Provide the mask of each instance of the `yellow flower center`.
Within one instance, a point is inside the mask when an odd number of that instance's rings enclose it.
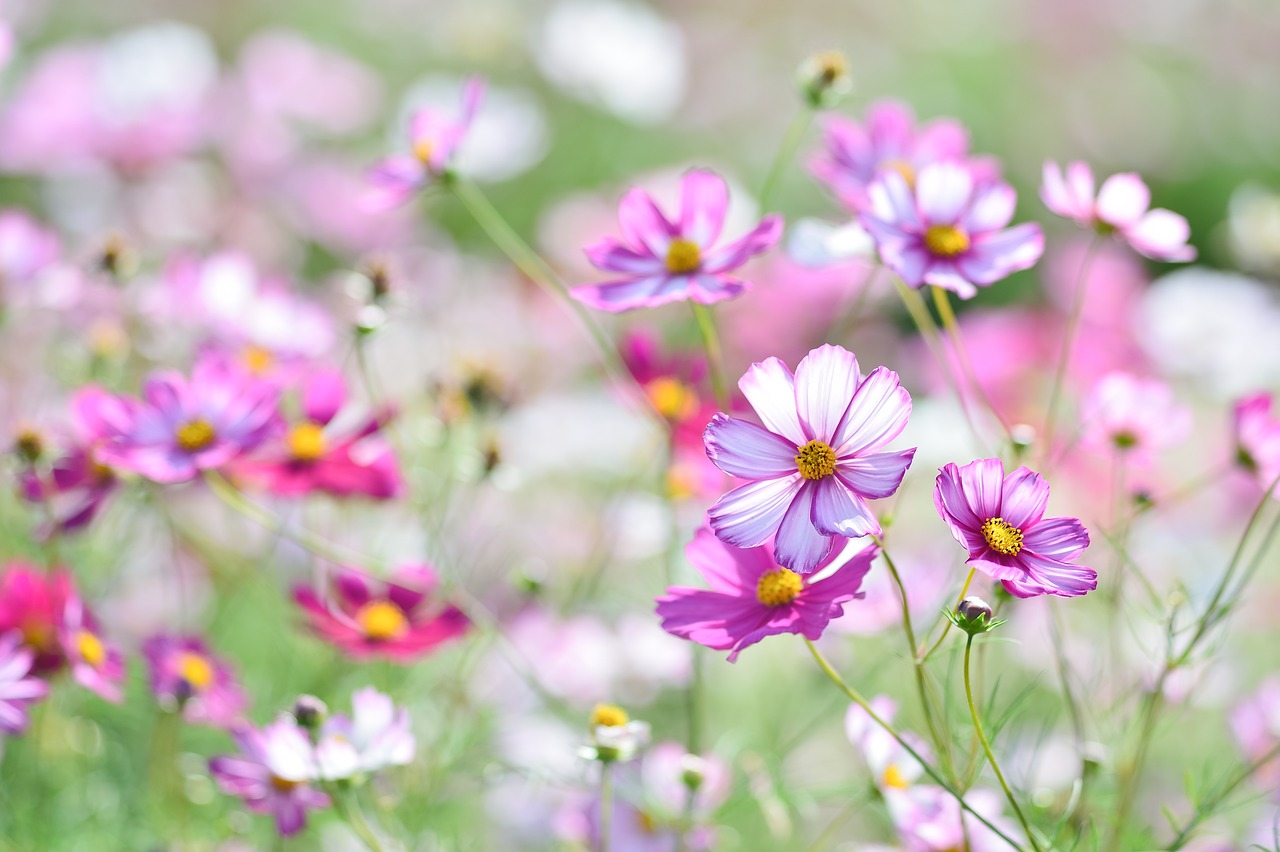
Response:
[[[664,376],[655,379],[646,384],[645,390],[654,408],[665,418],[672,420],[679,420],[691,415],[696,408],[697,398],[692,388],[675,378]]]
[[[910,786],[910,782],[906,779],[895,764],[890,764],[883,774],[882,781],[884,786],[899,789],[906,789]]]
[[[434,151],[434,144],[429,140],[423,139],[415,142],[412,147],[412,151],[415,158],[423,165],[429,165]]]
[[[791,603],[801,592],[804,586],[800,575],[786,568],[779,568],[761,575],[757,585],[757,598],[760,603],[770,607],[776,607]]]
[[[364,604],[358,611],[355,617],[358,624],[368,639],[376,641],[382,641],[398,637],[407,630],[408,621],[402,610],[390,601],[376,600]]]
[[[198,653],[190,652],[184,652],[179,658],[177,669],[180,677],[196,691],[202,690],[209,686],[214,680],[214,670],[208,659]]]
[[[288,780],[274,774],[270,775],[270,783],[275,790],[281,793],[288,793],[297,787],[303,782]]]
[[[99,638],[91,632],[86,630],[80,630],[76,636],[77,649],[83,661],[94,668],[98,668],[105,660],[107,656],[105,647]]]
[[[1021,530],[1014,527],[999,517],[986,519],[981,528],[981,532],[990,548],[1003,555],[1016,556],[1022,548],[1023,540],[1023,534]]]
[[[52,650],[53,641],[55,637],[54,631],[50,625],[32,618],[24,621],[19,628],[23,636],[23,643],[42,653]]]
[[[799,472],[806,480],[818,480],[833,473],[835,469],[836,457],[834,450],[827,444],[821,441],[813,440],[802,446],[797,448],[797,454],[794,458]]]
[[[40,433],[34,429],[26,428],[19,432],[16,437],[14,447],[19,456],[28,461],[35,461],[43,454],[44,442]]]
[[[668,271],[678,274],[693,272],[698,269],[702,261],[699,247],[696,243],[682,239],[676,239],[671,242],[666,257],[665,264]]]
[[[201,419],[196,419],[178,427],[176,431],[176,439],[179,446],[189,452],[197,452],[207,447],[214,442],[216,435],[214,428],[208,421]]]
[[[960,228],[950,225],[933,225],[928,228],[924,237],[925,244],[928,250],[935,255],[945,257],[954,257],[967,251],[971,245],[968,235]]]
[[[261,375],[273,367],[274,357],[270,350],[256,345],[250,345],[243,350],[241,358],[244,364],[254,375]]]
[[[598,704],[593,708],[590,718],[591,727],[621,727],[628,723],[629,717],[625,710],[615,705],[603,704]]]
[[[829,84],[839,78],[846,76],[849,72],[848,62],[845,56],[837,51],[822,51],[815,57],[821,78],[825,82]]]
[[[286,439],[290,452],[295,459],[301,461],[314,461],[323,456],[327,448],[326,438],[320,425],[309,422],[305,422],[295,425],[289,432]]]
[[[900,159],[895,159],[882,163],[881,169],[894,171],[902,176],[908,187],[914,188],[916,180],[916,172],[912,165],[907,161]]]

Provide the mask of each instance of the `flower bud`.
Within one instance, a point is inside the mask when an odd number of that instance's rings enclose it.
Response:
[[[797,80],[808,104],[815,109],[833,106],[853,88],[847,58],[839,51],[823,51],[809,57],[800,66],[797,73]]]
[[[13,452],[22,460],[29,463],[33,463],[39,460],[44,453],[44,441],[42,436],[35,428],[24,428],[14,437]]]
[[[310,730],[315,730],[324,722],[328,714],[328,709],[326,704],[318,698],[312,695],[301,695],[296,699],[292,712],[293,717],[300,727]]]
[[[962,600],[957,606],[954,613],[948,613],[948,618],[958,627],[971,636],[986,632],[1003,623],[1003,620],[994,620],[994,609],[983,600],[975,596],[970,596]]]
[[[700,788],[704,781],[707,773],[707,760],[695,754],[685,754],[679,761],[682,781],[689,790],[695,792]]]

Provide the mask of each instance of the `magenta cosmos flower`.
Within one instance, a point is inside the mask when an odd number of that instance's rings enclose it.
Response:
[[[35,656],[31,648],[24,646],[22,634],[16,631],[0,633],[0,734],[14,735],[23,733],[28,725],[27,706],[44,697],[48,691],[47,683],[30,675]]]
[[[307,811],[329,807],[330,801],[328,795],[310,786],[309,782],[317,778],[318,770],[314,749],[306,731],[298,726],[292,717],[284,715],[260,729],[245,726],[233,734],[241,752],[239,756],[221,756],[210,759],[210,769],[219,787],[226,793],[242,798],[251,811],[273,815],[280,835],[291,836],[305,828]]]
[[[203,641],[196,637],[157,635],[144,641],[143,652],[149,667],[151,692],[165,705],[180,709],[186,722],[228,729],[241,722],[248,700],[227,664],[211,653]]]
[[[60,568],[47,573],[26,562],[12,561],[5,565],[4,574],[0,579],[0,634],[16,630],[22,637],[23,644],[34,652],[33,671],[38,675],[58,670],[65,663],[65,655],[59,637],[59,630],[67,604],[77,594],[70,574]]]
[[[391,416],[390,410],[382,411],[353,423],[339,416],[347,402],[347,389],[341,373],[336,370],[320,370],[308,377],[301,388],[302,418],[290,424],[279,443],[272,443],[260,456],[235,464],[234,471],[238,476],[258,482],[275,494],[294,496],[319,491],[340,497],[358,495],[383,500],[395,498],[403,492],[403,483],[394,454],[379,433]]]
[[[403,664],[419,659],[441,644],[462,635],[469,627],[469,619],[457,607],[433,599],[438,582],[435,572],[428,565],[403,565],[394,576],[394,581],[380,581],[352,568],[340,569],[325,600],[311,587],[295,588],[295,599],[305,612],[309,626],[319,637],[333,644],[356,660],[382,656]]]
[[[939,470],[934,493],[935,508],[949,527],[954,538],[969,550],[968,564],[1001,581],[1008,593],[1021,598],[1050,594],[1068,597],[1081,596],[1097,587],[1097,571],[1071,563],[1089,544],[1089,534],[1077,518],[1043,518],[1050,491],[1047,481],[1024,466],[1006,476],[1000,459],[977,460],[961,467],[951,462]]]
[[[108,701],[119,704],[123,699],[122,687],[127,675],[122,652],[114,644],[107,641],[99,629],[96,620],[77,595],[72,594],[66,602],[58,630],[59,641],[75,681]]]
[[[1249,473],[1254,474],[1263,489],[1269,488],[1280,474],[1280,418],[1273,416],[1273,396],[1264,392],[1249,396],[1239,401],[1234,408],[1233,429],[1236,446],[1236,461]],[[1280,500],[1280,486],[1273,495]]]
[[[728,660],[733,663],[742,650],[770,635],[795,632],[816,641],[831,620],[842,616],[844,603],[864,596],[860,585],[879,549],[876,545],[868,546],[827,577],[814,581],[778,564],[769,546],[742,548],[727,546],[707,529],[700,529],[686,549],[686,557],[712,587],[707,589],[673,586],[657,602],[657,611],[665,631],[717,650],[731,650]],[[816,567],[824,567],[840,555],[847,540],[837,536],[827,557]]]
[[[708,512],[711,527],[720,540],[737,547],[755,547],[776,536],[774,550],[778,563],[802,574],[813,571],[828,553],[832,536],[879,535],[882,527],[865,500],[888,497],[896,491],[916,450],[880,451],[903,431],[910,415],[911,399],[894,372],[880,366],[863,378],[855,356],[841,347],[826,345],[809,353],[800,363],[794,376],[777,357],[752,365],[738,385],[764,426],[717,413],[703,434],[708,457],[726,474],[752,481],[725,494]]]
[[[1095,181],[1090,167],[1082,162],[1070,163],[1065,174],[1057,164],[1047,161],[1044,165],[1040,197],[1051,212],[1074,221],[1082,227],[1117,236],[1142,255],[1158,261],[1183,262],[1195,260],[1196,248],[1187,244],[1191,229],[1184,217],[1165,209],[1150,209],[1150,191],[1140,177],[1133,173],[1114,174],[1104,181],[1095,198]]]
[[[717,248],[728,206],[728,189],[724,180],[713,172],[693,168],[681,179],[679,216],[669,221],[647,192],[634,187],[623,198],[619,207],[619,222],[624,240],[606,238],[584,250],[593,265],[604,271],[620,273],[620,278],[575,289],[572,294],[585,304],[605,311],[618,312],[683,300],[709,304],[736,297],[747,289],[748,283],[726,274],[774,246],[782,234],[782,219],[775,215],[765,216],[757,226],[741,238]]]
[[[966,299],[976,295],[977,287],[988,285],[1036,264],[1044,249],[1043,235],[1039,224],[1025,223],[1007,229],[1015,210],[1016,193],[1008,184],[978,175],[968,166],[955,162],[930,164],[921,170],[913,186],[895,171],[883,173],[868,189],[868,204],[861,216],[862,223],[874,239],[882,261],[914,289],[927,284],[945,288]]]
[[[410,153],[393,155],[376,164],[368,175],[376,191],[370,201],[372,207],[381,209],[402,203],[447,172],[455,153],[471,125],[486,89],[485,79],[474,77],[466,81],[463,88],[461,110],[455,117],[431,108],[420,109],[411,116],[409,126]]]
[[[1084,443],[1099,449],[1116,452],[1127,460],[1139,464],[1149,462],[1157,451],[1175,445],[1189,434],[1192,423],[1191,410],[1175,401],[1171,388],[1163,382],[1153,379],[1142,379],[1123,372],[1113,372],[1105,375],[1094,385],[1084,403],[1082,417]]]
[[[146,383],[143,400],[125,400],[114,432],[99,448],[99,458],[108,465],[135,472],[160,484],[189,481],[202,471],[221,467],[261,444],[281,425],[277,414],[278,388],[218,358],[204,358],[196,365],[190,380],[175,371],[158,371]]]

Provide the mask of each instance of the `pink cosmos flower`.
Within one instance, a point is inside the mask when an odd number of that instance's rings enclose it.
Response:
[[[911,107],[896,100],[880,100],[868,107],[865,126],[842,116],[830,115],[825,119],[823,127],[823,149],[809,164],[810,171],[828,186],[841,202],[855,213],[864,210],[868,204],[867,187],[885,171],[897,171],[910,185],[924,167],[937,162],[963,160],[968,156],[968,133],[959,122],[951,119],[937,119],[918,127]]]
[[[470,625],[469,618],[456,607],[432,598],[439,581],[430,565],[402,565],[394,574],[394,581],[380,581],[352,568],[341,568],[324,600],[312,587],[297,587],[294,592],[295,600],[304,610],[309,627],[319,636],[355,659],[385,657],[401,664],[407,664],[421,658],[441,644],[462,635]]]
[[[58,630],[58,638],[75,681],[110,702],[119,703],[123,700],[122,688],[127,676],[123,654],[114,644],[107,642],[100,631],[92,614],[86,608],[78,595],[73,594],[66,602]]]
[[[954,538],[969,550],[968,564],[1001,581],[1008,593],[1021,598],[1050,594],[1068,597],[1081,596],[1097,587],[1097,571],[1070,563],[1089,545],[1089,534],[1077,518],[1044,518],[1050,491],[1047,481],[1024,466],[1005,476],[1003,462],[994,458],[974,461],[960,468],[952,462],[940,469],[933,498],[938,513],[948,525]]]
[[[776,215],[766,215],[756,227],[733,242],[717,247],[728,207],[728,188],[723,178],[708,170],[692,169],[681,179],[680,212],[674,220],[667,219],[647,192],[633,187],[619,204],[619,221],[624,239],[606,238],[584,249],[592,264],[601,270],[623,274],[620,278],[575,289],[572,294],[584,304],[613,313],[684,300],[710,304],[741,295],[749,284],[727,274],[773,246],[782,235],[782,219]]]
[[[1255,475],[1262,488],[1269,488],[1280,474],[1280,418],[1273,416],[1273,398],[1271,394],[1263,392],[1242,399],[1234,406],[1233,429],[1236,446],[1236,457],[1238,462],[1246,471]],[[1274,495],[1280,500],[1280,486]]]
[[[30,675],[35,656],[34,652],[23,644],[23,635],[16,631],[0,632],[0,734],[15,735],[23,733],[28,725],[27,706],[48,694],[48,684]]]
[[[406,765],[412,762],[416,749],[416,741],[410,729],[410,718],[407,709],[396,707],[391,698],[370,687],[355,692],[352,701],[352,717],[339,714],[331,715],[321,727],[315,753],[319,777],[329,781],[348,779],[360,774],[372,774],[388,766]]]
[[[1280,743],[1280,677],[1273,676],[1260,683],[1258,690],[1235,708],[1230,718],[1234,735],[1247,760],[1255,762]],[[1263,786],[1280,785],[1280,763],[1272,761],[1259,769],[1255,779]]]
[[[173,370],[154,372],[145,385],[143,400],[123,400],[123,422],[112,422],[117,429],[102,445],[98,455],[104,463],[137,473],[159,483],[185,482],[203,471],[219,468],[258,446],[281,426],[276,408],[280,389],[218,359],[206,358],[197,363],[190,380]]]
[[[230,728],[240,723],[249,700],[225,662],[213,655],[201,639],[190,636],[157,635],[145,640],[142,651],[149,665],[151,692],[165,705],[180,707],[184,720],[191,724],[201,724],[221,728]]]
[[[645,801],[651,811],[669,821],[673,822],[681,818],[686,812],[692,814],[695,820],[707,820],[730,796],[732,784],[732,770],[728,763],[712,752],[702,755],[690,754],[683,744],[671,741],[664,741],[651,746],[642,758],[640,769]],[[685,780],[689,773],[695,773],[699,780],[696,791],[691,792],[689,784]],[[693,802],[688,801],[692,794]]]
[[[869,202],[861,216],[861,222],[874,239],[882,261],[914,289],[927,284],[949,289],[965,300],[975,295],[979,286],[986,286],[1036,264],[1044,249],[1043,233],[1037,223],[1024,223],[1007,229],[1016,205],[1016,192],[1008,184],[976,175],[970,167],[960,163],[936,163],[923,168],[913,186],[896,172],[885,172],[867,188]]]
[[[1186,244],[1191,230],[1185,218],[1166,209],[1150,209],[1150,191],[1140,177],[1133,173],[1114,174],[1104,181],[1095,199],[1095,183],[1091,168],[1084,162],[1074,162],[1068,165],[1065,175],[1057,163],[1045,161],[1040,196],[1047,208],[1057,215],[1072,219],[1081,227],[1094,229],[1103,234],[1114,234],[1141,254],[1154,260],[1168,262],[1185,262],[1194,260],[1197,254],[1195,247]]]
[[[374,166],[369,176],[375,190],[370,199],[370,207],[381,209],[405,202],[435,179],[445,174],[458,147],[465,137],[478,109],[486,88],[486,81],[473,76],[464,83],[461,111],[456,118],[428,108],[417,111],[410,119],[409,133],[411,153],[390,156]]]
[[[12,561],[5,565],[3,577],[0,577],[0,634],[15,631],[21,634],[24,646],[35,652],[32,670],[36,675],[55,671],[63,665],[65,657],[58,633],[68,601],[76,596],[73,579],[69,573],[60,569],[47,573],[28,563],[20,561]]]
[[[0,279],[6,289],[30,283],[42,272],[57,261],[61,251],[59,238],[54,232],[46,229],[24,211],[17,209],[5,209],[0,212]],[[6,301],[12,301],[12,293],[6,292]]]
[[[240,749],[240,755],[215,757],[210,760],[210,769],[219,787],[226,793],[243,798],[250,811],[273,815],[280,836],[291,836],[305,828],[307,811],[329,807],[331,802],[328,795],[311,787],[309,782],[318,776],[314,750],[307,733],[289,716],[283,715],[261,729],[246,726],[235,732],[234,737]]]
[[[1158,380],[1141,379],[1127,373],[1113,372],[1102,377],[1094,386],[1085,400],[1082,417],[1084,442],[1100,449],[1118,452],[1131,462],[1142,463],[1150,460],[1156,451],[1175,445],[1189,434],[1191,427],[1191,411],[1175,401],[1170,386]]]
[[[382,500],[395,498],[402,493],[404,485],[394,453],[379,433],[391,416],[389,409],[344,428],[340,414],[347,402],[347,387],[339,370],[319,370],[306,379],[301,390],[303,419],[289,425],[282,439],[271,444],[260,456],[239,461],[232,467],[237,476],[262,483],[268,490],[280,495],[295,496],[318,491],[340,496],[362,495]]]
[[[865,500],[888,497],[897,490],[916,450],[879,451],[904,430],[911,410],[911,399],[894,372],[879,366],[864,378],[854,355],[841,347],[825,345],[802,359],[794,376],[777,357],[752,365],[738,385],[765,427],[718,413],[707,427],[704,438],[708,456],[724,473],[752,481],[725,494],[708,512],[711,527],[720,540],[737,547],[755,547],[776,536],[773,548],[779,564],[803,574],[814,570],[828,553],[831,536],[879,535],[882,527]]]
[[[703,527],[686,548],[686,558],[711,585],[710,590],[673,586],[657,602],[657,611],[665,631],[717,650],[731,650],[727,660],[734,662],[742,650],[770,635],[795,632],[813,640],[819,639],[829,622],[843,613],[843,603],[863,597],[860,585],[880,549],[874,545],[865,548],[827,577],[815,581],[779,565],[770,546],[740,548],[728,546]],[[835,537],[829,553],[815,568],[825,567],[841,555],[846,539]]]

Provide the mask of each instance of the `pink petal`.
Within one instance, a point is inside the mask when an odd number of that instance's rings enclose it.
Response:
[[[1043,253],[1044,245],[1043,231],[1038,223],[1024,223],[1008,229],[975,236],[970,251],[956,259],[958,270],[967,279],[975,284],[984,285],[991,284],[1015,272],[1034,266]]]
[[[867,228],[877,240],[877,248],[885,265],[897,273],[908,286],[918,288],[923,285],[932,257],[921,245],[917,237],[899,242],[882,240],[874,227]],[[864,220],[865,227],[868,220]]]
[[[1063,561],[1074,559],[1088,547],[1090,540],[1089,534],[1079,520],[1072,518],[1048,518],[1024,530],[1023,550],[1053,559]]]
[[[638,188],[633,188],[624,195],[619,205],[619,224],[625,238],[632,246],[644,246],[654,256],[665,259],[670,244],[676,232],[672,225],[657,208],[652,199],[646,192]]]
[[[871,144],[878,159],[882,161],[902,158],[906,156],[915,136],[915,120],[914,113],[910,106],[900,101],[889,99],[877,101],[869,108],[867,114],[867,126]]]
[[[987,519],[1001,516],[1004,473],[1003,464],[997,457],[972,462],[957,469],[964,501],[978,521],[978,527]]]
[[[728,189],[726,183],[719,175],[707,170],[693,169],[685,174],[681,182],[681,207],[679,230],[682,237],[702,247],[709,247],[718,239],[723,225],[728,204]]]
[[[1097,216],[1100,220],[1117,228],[1126,228],[1136,223],[1148,209],[1150,202],[1150,194],[1148,188],[1138,175],[1133,173],[1122,173],[1111,176],[1103,183],[1098,195],[1096,207]]]
[[[799,364],[795,376],[795,403],[804,432],[809,439],[838,444],[833,438],[845,412],[850,408],[861,377],[856,357],[842,347],[827,344],[811,351]]]
[[[1066,179],[1067,183],[1079,206],[1080,213],[1088,219],[1092,219],[1094,215],[1094,203],[1095,181],[1090,167],[1082,161],[1075,161],[1068,166]]]
[[[1038,474],[1025,467],[1020,467],[1005,478],[1002,486],[1000,516],[1011,526],[1021,529],[1034,524],[1042,518],[1048,502],[1050,489],[1048,483]]]
[[[1075,218],[1077,207],[1075,200],[1067,188],[1061,169],[1057,163],[1046,160],[1043,165],[1042,176],[1042,182],[1039,193],[1042,201],[1049,210],[1057,215],[1068,218]]]
[[[708,274],[704,273],[692,276],[688,294],[689,300],[704,304],[712,304],[739,296],[750,287],[746,282],[724,274]]]
[[[790,371],[782,361],[774,356],[753,364],[740,379],[738,385],[745,398],[767,429],[793,442],[797,448],[809,440],[801,427],[797,411],[795,381]]]
[[[915,153],[914,160],[917,168],[939,161],[960,159],[966,157],[969,147],[969,139],[968,132],[961,123],[951,119],[936,119],[922,126],[914,142]]]
[[[892,495],[898,488],[913,459],[916,448],[906,450],[865,455],[839,461],[835,475],[853,492],[864,499],[881,499]]]
[[[739,239],[715,250],[707,252],[703,259],[702,270],[714,273],[737,268],[743,264],[751,257],[762,253],[773,247],[781,237],[783,232],[783,219],[774,213],[764,217],[756,227]]]
[[[888,171],[879,176],[867,189],[869,205],[868,215],[887,223],[891,223],[913,230],[918,230],[921,226],[915,198],[904,178],[896,171]]]
[[[1067,563],[1033,554],[1025,554],[1023,560],[1028,569],[1028,579],[1038,585],[1045,593],[1068,597],[1081,596],[1097,588],[1097,572],[1090,568]],[[1016,580],[1012,582],[1020,588],[1009,588],[1010,580],[1005,583],[1007,589],[1015,595],[1022,596],[1019,592],[1028,589],[1029,583],[1018,584]]]
[[[859,385],[833,434],[832,445],[841,460],[881,447],[898,436],[906,426],[911,412],[911,399],[909,393],[901,386],[898,374],[882,366],[872,371]]]
[[[919,174],[916,185],[916,197],[922,217],[928,224],[955,224],[969,204],[973,190],[973,179],[968,169],[958,163],[937,163],[924,168]]]
[[[621,312],[643,307],[652,307],[666,302],[678,300],[685,295],[682,291],[667,289],[664,296],[660,295],[672,277],[665,274],[609,281],[577,288],[571,291],[572,296],[588,306],[610,312]],[[679,280],[688,281],[688,276],[677,276]]]
[[[345,403],[346,395],[346,385],[340,370],[320,370],[308,378],[302,392],[302,405],[304,413],[310,421],[320,424],[327,424],[334,418]]]
[[[812,507],[810,515],[812,526],[825,536],[836,536],[857,537],[880,534],[881,528],[877,518],[864,501],[849,490],[838,477],[831,476],[814,483],[808,490],[813,492]]]
[[[704,527],[696,531],[693,539],[685,548],[686,559],[707,581],[713,590],[727,594],[738,594],[748,590],[754,595],[760,576],[775,567],[766,547],[744,548],[733,547],[720,541],[710,529]]]
[[[718,539],[737,547],[757,547],[774,534],[800,488],[804,479],[797,473],[792,477],[764,480],[738,487],[725,494],[708,511],[709,522]]]
[[[598,242],[583,248],[590,262],[599,269],[638,275],[646,275],[661,274],[665,272],[665,263],[663,259],[635,251],[613,238],[604,238]]]
[[[1006,227],[1013,216],[1016,205],[1016,193],[1012,187],[1004,183],[996,183],[977,190],[973,201],[961,223],[968,233],[976,234]]]
[[[1191,233],[1186,218],[1171,211],[1159,208],[1150,211],[1134,225],[1125,231],[1125,235],[1135,250],[1152,259],[1167,262],[1186,262],[1196,259],[1197,253],[1195,247],[1185,244]]]
[[[754,588],[750,597],[729,595],[712,591],[682,587],[671,587],[657,602],[656,612],[660,619],[663,630],[717,650],[725,650],[735,647],[744,637],[767,621],[768,610],[754,598]]]
[[[805,482],[791,502],[780,522],[774,544],[774,555],[779,564],[802,574],[811,572],[821,563],[831,547],[831,539],[815,528],[812,517],[815,498],[818,488],[814,482]]]
[[[797,474],[796,446],[780,436],[752,423],[717,413],[705,429],[704,440],[708,456],[714,464],[727,474],[743,479],[760,480]]]

